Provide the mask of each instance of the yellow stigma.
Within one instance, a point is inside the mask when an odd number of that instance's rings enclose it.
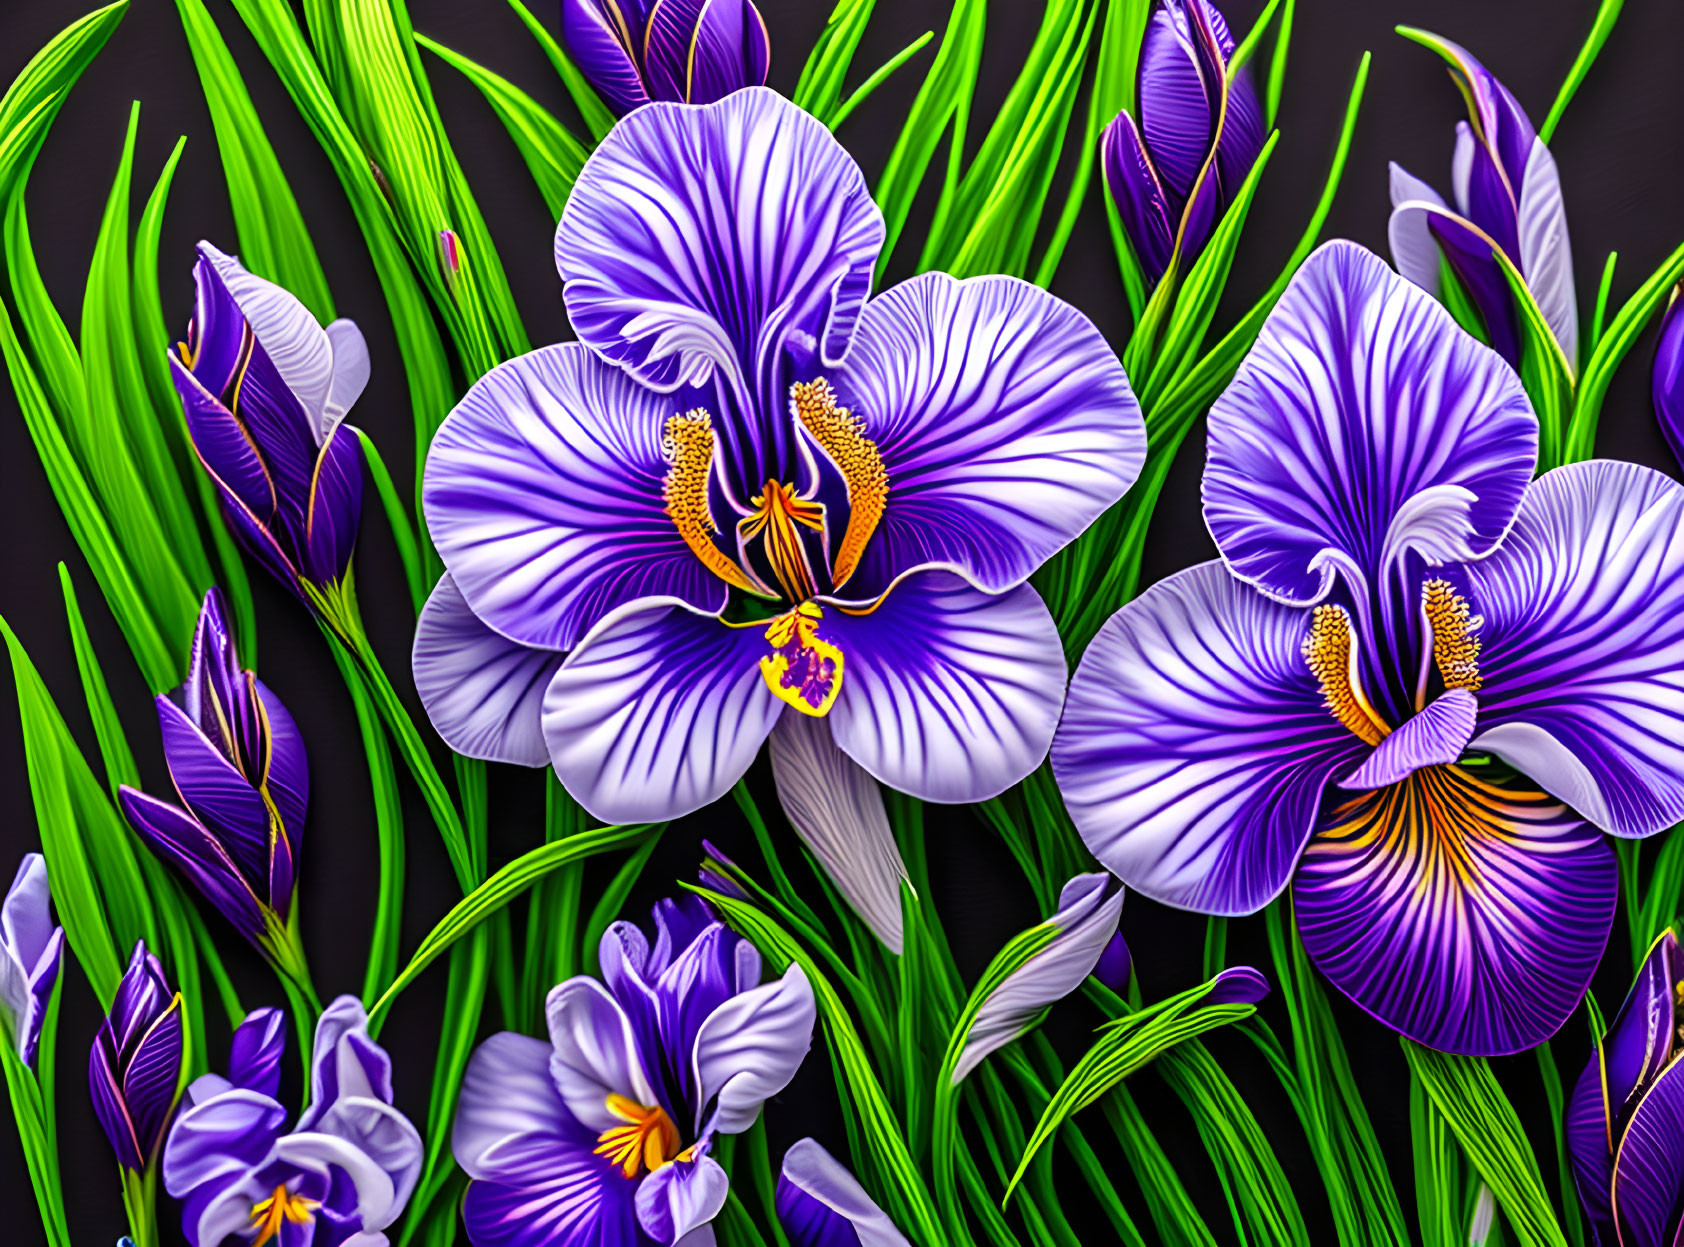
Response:
[[[838,469],[848,489],[849,515],[847,527],[832,561],[833,589],[839,589],[852,575],[884,511],[888,494],[888,475],[877,446],[865,436],[863,421],[835,403],[835,392],[823,377],[791,386],[791,399],[796,417]]]
[[[278,1236],[286,1222],[301,1225],[309,1224],[313,1219],[314,1210],[320,1206],[318,1201],[293,1194],[285,1185],[277,1185],[269,1197],[253,1205],[251,1212],[251,1225],[255,1235],[250,1247],[262,1247]]]
[[[750,500],[756,512],[738,524],[739,539],[745,544],[763,536],[766,557],[787,601],[801,602],[814,595],[817,590],[798,526],[822,533],[824,529],[824,508],[821,504],[798,497],[790,488],[775,480],[768,480],[763,493]]]
[[[708,569],[734,587],[750,592],[756,592],[745,573],[711,540],[717,530],[708,505],[709,477],[711,471],[715,439],[709,414],[701,408],[667,418],[661,447],[669,465],[662,489],[665,509],[682,538]]]
[[[1474,634],[1482,621],[1472,617],[1468,601],[1456,593],[1447,581],[1437,579],[1425,582],[1423,611],[1431,633],[1434,659],[1446,688],[1464,688],[1471,692],[1478,691],[1483,683],[1477,662],[1483,642]]]
[[[1375,711],[1358,687],[1350,620],[1341,607],[1323,604],[1314,609],[1310,631],[1302,642],[1301,651],[1307,665],[1319,684],[1328,710],[1355,735],[1369,745],[1377,745],[1391,730]]]
[[[626,1179],[635,1178],[641,1169],[656,1170],[678,1156],[680,1141],[677,1129],[662,1107],[644,1106],[617,1094],[607,1096],[608,1112],[628,1124],[608,1129],[600,1134],[595,1153],[606,1157],[620,1169]]]

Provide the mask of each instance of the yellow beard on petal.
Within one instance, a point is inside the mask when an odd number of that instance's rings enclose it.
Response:
[[[761,672],[772,693],[800,712],[816,718],[826,715],[836,700],[843,678],[844,656],[840,649],[816,634],[823,610],[811,603],[804,604],[774,619],[766,629],[765,638],[774,651],[761,660]]]

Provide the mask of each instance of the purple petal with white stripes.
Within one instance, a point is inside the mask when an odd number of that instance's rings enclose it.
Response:
[[[1594,461],[1557,468],[1539,479],[1527,493],[1514,529],[1493,557],[1466,570],[1471,607],[1483,617],[1479,730],[1470,747],[1500,756],[1603,830],[1626,836],[1650,835],[1684,819],[1684,521],[1684,488],[1658,472],[1630,463]]]
[[[986,997],[976,1014],[952,1074],[952,1084],[956,1086],[989,1055],[1019,1037],[1040,1013],[1078,988],[1092,972],[1117,929],[1124,898],[1123,885],[1107,873],[1078,874],[1063,886],[1055,913],[1041,925],[1056,930],[1052,941],[1010,974]]]
[[[761,626],[733,627],[668,601],[627,608],[604,620],[566,660],[551,682],[544,698],[543,729],[554,769],[570,793],[594,816],[608,823],[669,820],[707,805],[728,791],[754,760],[784,705],[770,691],[759,666],[769,649]]]
[[[1365,1011],[1406,1036],[1440,1051],[1487,1056],[1523,1051],[1551,1037],[1577,1006],[1604,951],[1618,895],[1614,858],[1605,838],[1546,794],[1498,787],[1459,767],[1434,767],[1330,809],[1305,853],[1292,887],[1295,911],[1306,951],[1329,980]]]
[[[909,1243],[851,1173],[813,1139],[804,1137],[785,1152],[773,1202],[778,1220],[793,1247],[910,1247]]]
[[[1206,522],[1233,572],[1286,603],[1317,603],[1342,576],[1359,596],[1382,587],[1382,575],[1412,549],[1430,564],[1484,557],[1508,529],[1536,460],[1537,422],[1520,382],[1498,356],[1462,331],[1438,303],[1354,243],[1326,243],[1305,262],[1266,322],[1235,379],[1211,409],[1203,491]]]
[[[452,1151],[458,1164],[475,1181],[515,1181],[523,1169],[511,1160],[510,1140],[528,1140],[587,1138],[589,1133],[570,1116],[550,1074],[551,1045],[539,1039],[511,1032],[501,1032],[488,1038],[474,1051],[464,1075],[453,1125]]]
[[[546,1019],[553,1049],[549,1059],[550,1075],[569,1116],[581,1126],[594,1133],[622,1124],[606,1107],[609,1095],[623,1096],[642,1106],[657,1103],[629,1018],[614,997],[596,980],[578,975],[552,988],[546,1003]]]
[[[699,1111],[711,1114],[695,1124],[696,1134],[738,1134],[753,1125],[765,1101],[782,1091],[794,1076],[811,1047],[816,1011],[813,989],[800,965],[792,963],[780,979],[743,991],[729,998],[708,1016],[697,1031],[693,1048],[693,1064]]]
[[[663,485],[669,466],[662,447],[667,419],[676,412],[674,402],[641,386],[576,343],[539,349],[502,365],[482,377],[447,419],[432,442],[425,475],[424,498],[429,530],[461,594],[485,622],[512,640],[543,649],[569,650],[609,611],[642,597],[675,597],[710,613],[724,607],[726,588],[686,544],[664,504]]]
[[[581,341],[646,385],[665,392],[714,380],[733,410],[712,412],[745,484],[757,492],[767,479],[792,480],[795,461],[787,430],[787,346],[804,345],[827,368],[841,361],[867,294],[885,229],[859,170],[822,123],[767,88],[754,87],[699,108],[662,104],[637,109],[597,147],[575,184],[556,233],[556,259],[571,325]]]
[[[1561,347],[1570,368],[1578,367],[1578,334],[1577,303],[1569,235],[1560,181],[1555,161],[1541,139],[1534,139],[1519,188],[1518,263],[1535,301]]]
[[[865,613],[828,612],[825,619],[845,660],[840,693],[827,718],[837,746],[879,781],[927,801],[953,803],[983,801],[1018,782],[1044,760],[1058,720],[1067,670],[1056,628],[1042,599],[1026,584],[998,595],[985,594],[950,572],[928,571],[907,576]]]
[[[865,434],[878,448],[891,485],[885,510],[856,577],[840,592],[851,598],[873,598],[906,570],[932,564],[950,565],[986,591],[998,592],[1019,583],[1119,499],[1138,476],[1145,454],[1145,423],[1116,354],[1085,315],[1039,288],[1009,276],[962,280],[930,272],[896,286],[867,304],[845,365],[835,378],[844,403],[865,420]]]
[[[1089,647],[1074,678],[1051,756],[1066,806],[1090,851],[1130,887],[1162,902],[1203,912],[1233,915],[1255,912],[1282,890],[1316,821],[1324,788],[1333,776],[1345,774],[1365,753],[1365,745],[1331,714],[1300,650],[1310,627],[1310,613],[1281,605],[1236,580],[1220,562],[1209,562],[1160,582],[1112,617]]]
[[[656,1243],[664,1245],[679,1243],[688,1235],[708,1225],[722,1209],[729,1191],[729,1180],[723,1168],[709,1156],[702,1154],[693,1159],[678,1158],[650,1173],[638,1186],[635,1202],[640,1226]]]
[[[508,1177],[469,1182],[462,1213],[470,1242],[476,1247],[649,1247],[638,1225],[634,1205],[638,1184],[625,1180],[615,1166],[592,1151],[594,1140],[519,1137],[500,1148],[499,1162]]]
[[[1339,781],[1339,786],[1348,790],[1365,791],[1390,786],[1423,767],[1457,762],[1474,731],[1478,706],[1476,696],[1464,688],[1454,688],[1447,691],[1383,739],[1357,769]]]
[[[828,723],[804,714],[783,715],[771,735],[770,755],[779,801],[789,821],[858,915],[890,951],[898,955],[903,947],[901,884],[908,877],[886,815],[880,788],[874,779],[835,745]]]
[[[60,972],[64,932],[51,921],[48,875],[44,857],[34,852],[24,855],[16,875],[0,906],[0,1009],[24,1065],[33,1067],[45,1011]]]
[[[435,729],[452,749],[468,757],[534,767],[549,765],[549,755],[542,728],[542,702],[549,683],[562,663],[562,653],[523,646],[490,629],[471,609],[447,572],[434,588],[417,622],[411,664],[418,694]]]

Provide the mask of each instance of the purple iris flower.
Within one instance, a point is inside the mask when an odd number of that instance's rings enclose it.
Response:
[[[1654,409],[1662,431],[1677,461],[1684,466],[1684,316],[1680,310],[1680,302],[1676,292],[1663,318],[1659,345],[1652,373],[1652,396]]]
[[[172,693],[155,699],[166,760],[180,805],[161,800],[124,785],[118,798],[129,822],[155,853],[174,865],[239,931],[269,955],[284,958],[292,951],[291,914],[308,790],[305,750],[295,723],[281,702],[250,670],[241,670],[220,591],[213,588],[206,596],[195,632],[187,681]]]
[[[1163,0],[1150,19],[1141,48],[1136,117],[1121,111],[1105,130],[1101,144],[1102,165],[1107,187],[1149,286],[1162,276],[1178,246],[1183,270],[1198,255],[1219,218],[1251,170],[1265,139],[1262,107],[1248,67],[1229,78],[1228,66],[1237,46],[1220,11],[1207,0]]]
[[[423,1149],[418,1131],[393,1104],[391,1065],[386,1052],[367,1034],[367,1016],[357,999],[344,995],[323,1010],[315,1032],[309,1105],[287,1131],[288,1111],[275,1098],[285,1041],[284,1016],[276,1009],[255,1009],[235,1031],[228,1076],[207,1074],[194,1081],[163,1152],[162,1175],[166,1191],[183,1202],[183,1233],[192,1247],[218,1247],[225,1242],[262,1247],[385,1247],[384,1231],[402,1212],[420,1173]]]
[[[832,792],[840,775],[940,802],[976,802],[1015,784],[1043,760],[1058,714],[1067,667],[1050,613],[1025,578],[1122,495],[1144,459],[1144,422],[1114,352],[1080,312],[1017,278],[922,275],[867,300],[885,227],[858,168],[822,124],[766,88],[750,88],[709,106],[653,104],[624,118],[585,164],[561,220],[555,245],[571,322],[581,341],[536,350],[485,375],[445,422],[430,449],[423,492],[429,527],[448,570],[422,614],[413,651],[416,686],[440,735],[467,757],[553,767],[581,805],[605,822],[666,821],[715,800],[743,775],[768,737],[788,737],[778,782]],[[841,855],[883,865],[874,887],[896,878],[891,843]]]
[[[186,339],[169,358],[196,454],[216,485],[227,518],[238,539],[269,573],[318,610],[347,576],[360,518],[363,483],[363,453],[357,432],[342,421],[369,378],[369,356],[356,324],[342,318],[323,328],[292,293],[245,270],[236,259],[201,241],[194,270],[197,301]]]
[[[1684,1188],[1684,1069],[1675,1060],[1684,1049],[1684,953],[1670,928],[1655,941],[1639,970],[1633,986],[1608,1032],[1597,1042],[1566,1106],[1565,1131],[1578,1193],[1599,1247],[1670,1247],[1684,1235],[1684,1207],[1679,1197]]]
[[[1494,254],[1499,250],[1521,275],[1562,350],[1570,370],[1577,366],[1578,328],[1574,276],[1563,197],[1555,161],[1518,102],[1497,79],[1459,45],[1426,32],[1412,31],[1411,35],[1441,53],[1468,103],[1470,120],[1458,123],[1452,170],[1454,209],[1430,186],[1393,163],[1390,167],[1391,216],[1388,237],[1398,272],[1432,294],[1440,292],[1441,255],[1480,312],[1491,346],[1517,367],[1521,357],[1519,325],[1510,286]]]
[[[775,1191],[775,1213],[792,1247],[911,1247],[904,1236],[846,1168],[813,1139],[805,1137],[786,1151]]]
[[[184,1057],[184,1005],[181,995],[170,990],[159,962],[140,940],[136,946],[90,1052],[89,1079],[93,1108],[122,1168],[138,1174],[147,1169],[163,1141],[165,1130],[176,1104]]]
[[[0,1017],[24,1064],[33,1068],[45,1012],[61,970],[64,931],[52,923],[49,906],[51,900],[45,861],[39,853],[27,853],[0,908]]]
[[[455,1158],[471,1178],[463,1212],[470,1239],[477,1247],[599,1247],[712,1242],[708,1226],[727,1198],[727,1174],[709,1154],[714,1138],[749,1129],[765,1101],[787,1086],[810,1047],[815,1017],[813,992],[799,965],[762,986],[760,954],[714,918],[700,898],[689,896],[657,905],[653,946],[633,923],[617,922],[604,935],[599,953],[604,982],[577,976],[553,988],[547,1002],[550,1042],[505,1031],[477,1049],[465,1075],[452,1139]]]
[[[1643,466],[1607,461],[1568,464],[1533,480],[1538,423],[1515,373],[1420,290],[1354,243],[1332,242],[1306,260],[1210,416],[1204,516],[1222,557],[1165,579],[1112,617],[1084,656],[1073,682],[1052,763],[1067,805],[1089,849],[1131,887],[1173,906],[1224,916],[1256,912],[1290,884],[1307,952],[1334,984],[1384,1024],[1441,1051],[1493,1055],[1526,1049],[1553,1035],[1579,1001],[1604,949],[1616,903],[1615,859],[1603,834],[1646,837],[1684,818],[1684,488]]]
[[[770,63],[770,39],[764,20],[751,0],[561,0],[561,30],[564,46],[614,113],[624,115],[654,100],[707,105],[743,87],[765,85]]]

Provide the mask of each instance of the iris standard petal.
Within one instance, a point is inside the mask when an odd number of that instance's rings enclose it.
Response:
[[[600,624],[561,666],[544,696],[543,728],[554,768],[571,795],[596,817],[610,823],[667,820],[707,805],[728,791],[752,763],[784,705],[769,690],[759,662],[770,651],[761,627],[731,627],[712,617],[658,600],[622,610]]]
[[[1578,1004],[1603,953],[1618,895],[1613,853],[1601,834],[1545,794],[1498,787],[1457,766],[1417,771],[1400,784],[1352,799],[1329,811],[1307,849],[1294,882],[1293,899],[1304,946],[1321,971],[1360,1007],[1402,1034],[1435,1049],[1470,1055],[1502,1055],[1530,1048],[1552,1036]]]
[[[295,855],[299,849],[308,801],[308,762],[303,740],[295,721],[280,700],[261,680],[249,675],[249,689],[258,713],[260,732],[267,756],[267,764],[260,773],[262,786],[275,806]]]
[[[1133,117],[1122,111],[1107,125],[1101,140],[1102,169],[1107,190],[1120,216],[1129,241],[1147,279],[1154,284],[1166,268],[1173,251],[1180,213],[1167,196]]]
[[[774,1200],[777,1218],[793,1247],[911,1247],[906,1239],[847,1169],[812,1138],[803,1138],[785,1152]]]
[[[125,785],[119,789],[119,802],[130,825],[154,852],[181,871],[201,894],[248,939],[258,940],[267,930],[261,902],[221,844],[203,825],[181,809]]]
[[[1522,357],[1519,320],[1512,288],[1495,255],[1498,245],[1492,237],[1467,219],[1449,212],[1429,211],[1423,215],[1429,229],[1477,312],[1485,330],[1485,338],[1499,354],[1517,368]]]
[[[217,485],[240,502],[251,514],[266,523],[274,523],[278,504],[275,484],[261,454],[249,434],[218,395],[206,390],[200,380],[178,357],[170,355],[171,377],[183,406],[184,417],[194,450]]]
[[[550,1070],[557,1092],[571,1117],[588,1130],[596,1133],[623,1123],[606,1107],[609,1096],[625,1097],[642,1106],[654,1106],[656,1098],[630,1023],[621,1007],[598,981],[581,975],[557,985],[547,997],[546,1014],[551,1043]]]
[[[1137,478],[1146,453],[1145,425],[1116,353],[1084,315],[1047,292],[1017,278],[990,276],[963,280],[929,272],[894,287],[868,303],[836,385],[879,452],[892,487],[857,577],[838,593],[854,598],[873,598],[908,569],[931,564],[949,564],[986,591],[998,592],[1019,583],[1114,504]]]
[[[40,853],[26,853],[0,907],[0,1009],[5,1012],[15,1045],[25,1065],[33,1067],[41,1026],[61,968],[64,931],[52,923],[49,906],[51,900],[46,862]]]
[[[643,33],[641,21],[635,33],[628,25],[616,0],[561,0],[561,28],[562,40],[568,52],[592,85],[616,114],[625,115],[651,100],[632,52]]]
[[[648,1247],[637,1225],[634,1201],[639,1184],[625,1179],[619,1169],[603,1157],[594,1155],[589,1144],[527,1137],[507,1147],[502,1164],[512,1176],[506,1180],[470,1182],[464,1201],[463,1217],[469,1240],[476,1247]]]
[[[908,877],[886,814],[878,782],[836,746],[828,723],[803,714],[783,715],[771,735],[770,755],[779,801],[791,824],[859,916],[890,951],[898,955],[902,948],[901,884]]]
[[[166,1191],[180,1199],[207,1182],[225,1182],[257,1165],[267,1156],[286,1125],[287,1110],[271,1097],[253,1089],[231,1087],[214,1076],[203,1076],[189,1088],[188,1099],[194,1102],[182,1111],[171,1130],[162,1158],[160,1173]],[[222,1085],[215,1092],[196,1099],[208,1079]]]
[[[1511,523],[1536,461],[1537,422],[1520,382],[1500,358],[1460,329],[1440,305],[1356,244],[1336,240],[1321,247],[1300,267],[1229,387],[1212,407],[1203,491],[1205,519],[1225,560],[1238,576],[1285,602],[1308,606],[1325,596],[1339,575],[1358,582],[1357,594],[1382,588],[1381,575],[1410,549],[1431,563],[1484,557]]]
[[[1684,1065],[1676,1062],[1661,1073],[1632,1116],[1615,1156],[1612,1196],[1613,1213],[1620,1230],[1622,1247],[1674,1247],[1684,1229],[1679,1209],[1684,1205]]]
[[[480,379],[446,420],[431,444],[425,473],[424,504],[430,533],[455,583],[477,615],[508,638],[542,649],[569,650],[610,610],[644,597],[676,597],[700,610],[719,611],[728,588],[687,545],[665,504],[664,483],[670,466],[662,445],[674,402],[639,385],[574,342],[543,348],[501,365]]]
[[[332,372],[328,394],[323,406],[322,421],[316,430],[319,443],[325,443],[327,437],[353,406],[365,388],[371,374],[371,364],[366,341],[355,322],[341,317],[324,328],[332,349]]]
[[[650,1173],[638,1186],[635,1203],[641,1228],[655,1243],[665,1245],[679,1243],[688,1235],[711,1222],[722,1209],[729,1192],[729,1179],[718,1162],[704,1154],[693,1160],[680,1158]]]
[[[1624,462],[1592,461],[1560,467],[1540,478],[1527,493],[1513,531],[1490,560],[1466,569],[1469,597],[1484,621],[1480,634],[1481,728],[1470,747],[1498,755],[1602,829],[1624,836],[1647,836],[1684,819],[1684,579],[1684,488],[1656,471]]]
[[[648,385],[664,392],[714,376],[742,399],[740,414],[750,423],[725,436],[752,440],[769,456],[787,426],[784,346],[798,337],[813,347],[824,367],[840,362],[867,294],[885,229],[858,167],[822,123],[769,89],[756,86],[699,109],[664,104],[638,109],[601,142],[579,175],[556,232],[556,257],[571,325],[580,340]],[[768,479],[790,479],[787,473],[755,472],[745,445],[745,479],[757,489]]]
[[[476,616],[447,572],[434,588],[418,619],[412,654],[412,669],[418,694],[435,729],[454,751],[476,759],[536,767],[550,762],[541,722],[543,695],[564,657],[558,652],[527,647],[498,634]]]
[[[229,1080],[235,1086],[271,1098],[276,1097],[280,1082],[280,1067],[284,1054],[286,1038],[285,1015],[280,1009],[266,1007],[252,1010],[236,1029],[232,1038],[229,1063]]]
[[[846,663],[840,693],[827,719],[837,745],[880,782],[928,801],[952,803],[982,801],[1017,783],[1044,760],[1058,719],[1067,671],[1056,628],[1041,597],[1026,584],[998,595],[983,593],[949,571],[924,571],[900,580],[877,604],[860,613],[840,609],[826,616]]]
[[[271,827],[269,809],[253,783],[260,777],[243,775],[230,760],[223,756],[177,704],[165,695],[154,698],[163,746],[173,784],[187,809],[213,832],[253,888],[264,888],[268,878]]]
[[[811,1047],[816,1008],[811,985],[799,964],[791,964],[781,979],[740,993],[721,1004],[702,1024],[697,1033],[693,1053],[693,1069],[703,1118],[692,1126],[696,1133],[736,1134],[751,1127],[764,1102],[787,1087]]]
[[[202,262],[209,264],[250,325],[255,339],[280,378],[310,419],[311,431],[322,430],[322,417],[333,389],[335,352],[328,335],[307,308],[286,289],[246,271],[236,258],[227,255],[203,240],[197,247]]]
[[[1349,790],[1367,791],[1388,786],[1425,767],[1451,763],[1458,760],[1474,732],[1478,705],[1475,695],[1464,688],[1451,688],[1382,740],[1356,770],[1339,781],[1339,786]]]
[[[1534,138],[1519,190],[1518,243],[1518,263],[1534,299],[1562,349],[1570,370],[1578,367],[1578,315],[1570,244],[1562,191],[1555,161],[1541,138]]]
[[[389,1105],[393,1097],[390,1059],[382,1047],[367,1033],[368,1016],[357,998],[347,995],[334,999],[322,1013],[316,1024],[311,1063],[311,1104],[301,1119],[301,1126],[314,1120],[314,1115],[341,1098],[376,1099]]]
[[[1352,768],[1366,751],[1363,742],[1332,714],[1301,649],[1312,625],[1309,613],[1281,605],[1234,579],[1220,562],[1209,562],[1160,582],[1112,617],[1089,646],[1074,677],[1052,754],[1054,771],[1070,814],[1090,851],[1130,887],[1162,902],[1203,912],[1233,915],[1255,912],[1285,888],[1300,851],[1313,830],[1325,784]]]
[[[1078,988],[1090,974],[1117,930],[1124,898],[1123,885],[1106,872],[1078,875],[1063,886],[1055,913],[1041,925],[1057,932],[1050,943],[1001,981],[979,1008],[951,1078],[955,1087],[990,1054],[1018,1038],[1043,1011]]]

